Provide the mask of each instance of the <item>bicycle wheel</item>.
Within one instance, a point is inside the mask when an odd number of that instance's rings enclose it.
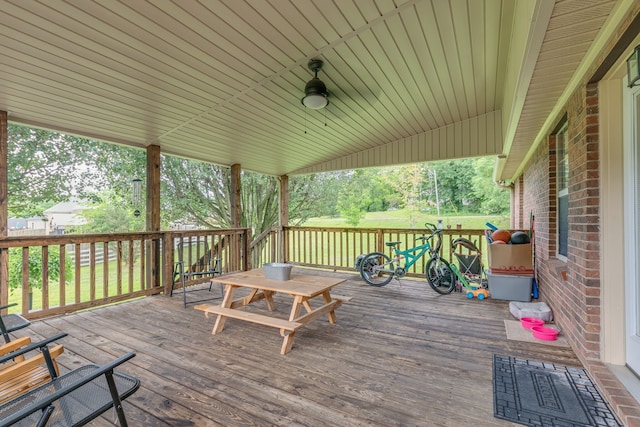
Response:
[[[431,258],[428,262],[426,268],[426,278],[431,287],[440,294],[450,294],[455,288],[456,282],[454,274],[449,266],[448,262],[439,258]]]
[[[360,270],[361,277],[369,285],[378,287],[387,285],[393,278],[395,273],[395,264],[393,260],[385,254],[376,252],[368,255],[361,261]]]

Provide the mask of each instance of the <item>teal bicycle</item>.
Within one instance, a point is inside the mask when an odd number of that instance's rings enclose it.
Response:
[[[360,275],[367,284],[378,287],[387,285],[394,278],[399,279],[405,276],[408,270],[423,256],[428,252],[430,258],[427,263],[425,269],[426,278],[430,286],[437,292],[441,294],[449,294],[457,288],[461,290],[465,288],[469,298],[476,296],[480,299],[484,299],[488,294],[479,290],[485,287],[482,283],[476,284],[469,281],[468,275],[463,274],[456,265],[444,259],[439,255],[442,244],[442,229],[438,229],[434,224],[426,223],[425,227],[431,231],[431,235],[424,235],[415,239],[424,241],[419,245],[403,251],[397,248],[403,242],[395,241],[385,243],[393,252],[393,258],[382,252],[375,252],[365,255],[359,262]],[[404,258],[405,263],[401,264]]]

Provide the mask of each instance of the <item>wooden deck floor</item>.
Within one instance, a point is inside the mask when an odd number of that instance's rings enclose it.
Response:
[[[49,336],[62,330],[70,335],[62,341],[67,351],[58,359],[64,371],[88,362],[105,363],[128,350],[138,354],[121,369],[141,379],[142,388],[125,402],[125,410],[131,426],[281,426],[506,426],[514,424],[493,418],[492,375],[492,357],[495,353],[576,366],[580,365],[571,349],[541,344],[507,340],[503,321],[510,318],[507,301],[469,300],[460,294],[441,296],[430,289],[424,280],[394,282],[383,288],[369,287],[354,274],[317,272],[313,274],[338,274],[351,279],[335,288],[335,293],[354,298],[337,310],[337,324],[331,326],[325,317],[316,319],[297,333],[293,350],[285,356],[279,354],[282,339],[274,329],[229,319],[222,334],[211,335],[214,319],[207,319],[191,305],[183,309],[181,297],[156,296],[81,313],[38,321],[18,335]],[[290,302],[278,294],[275,300],[284,318]],[[110,425],[115,414],[109,413],[93,425]],[[265,307],[263,301],[256,304],[257,308]]]

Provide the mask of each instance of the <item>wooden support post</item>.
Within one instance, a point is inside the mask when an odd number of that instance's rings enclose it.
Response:
[[[241,228],[242,209],[241,202],[241,167],[238,163],[231,166],[231,184],[230,197],[231,207],[231,216],[230,220],[232,228]]]
[[[279,224],[280,226],[278,239],[279,245],[279,258],[280,262],[287,262],[289,257],[288,251],[288,247],[285,230],[288,225],[289,219],[289,180],[287,175],[280,176],[279,206]]]
[[[169,295],[172,289],[174,277],[173,279],[174,253],[174,234],[169,232],[164,233],[163,246],[163,266],[162,283],[164,290],[164,295]]]
[[[230,177],[231,188],[230,189],[230,224],[232,228],[241,228],[242,224],[241,184],[241,164],[235,164],[231,166]],[[240,238],[237,234],[232,237],[234,240],[234,247],[238,248],[238,252],[232,258],[233,261],[230,267],[233,271],[242,268],[237,263],[241,256],[239,248]]]
[[[160,147],[156,145],[151,145],[147,147],[146,168],[146,178],[147,183],[146,190],[146,231],[160,231]],[[155,240],[149,243],[147,254],[147,288],[159,287],[161,284],[158,280],[160,276],[160,240]]]
[[[6,111],[0,111],[0,238],[8,236],[8,143],[8,115]],[[0,249],[0,305],[6,305],[8,302],[8,249]]]

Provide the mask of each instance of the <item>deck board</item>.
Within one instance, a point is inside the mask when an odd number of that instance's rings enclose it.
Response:
[[[158,426],[259,426],[274,425],[327,426],[406,426],[508,426],[513,424],[493,417],[491,370],[492,354],[497,353],[567,365],[581,366],[571,349],[507,340],[503,320],[511,318],[506,301],[470,300],[460,294],[438,295],[422,280],[404,280],[379,288],[369,287],[354,274],[311,271],[312,274],[342,276],[349,280],[335,288],[336,292],[353,299],[336,310],[337,324],[331,325],[324,316],[315,319],[298,331],[292,352],[280,356],[281,337],[276,329],[228,318],[224,331],[216,335],[210,334],[216,316],[207,319],[190,304],[185,310],[181,297],[156,296],[75,314],[37,321],[15,335],[48,336],[61,331],[70,334],[62,341],[66,352],[58,359],[62,371],[90,362],[103,363],[127,351],[134,351],[138,355],[121,367],[123,371],[140,378],[142,388],[125,402],[125,411],[131,425]],[[277,294],[274,298],[277,315],[288,318],[289,296]],[[264,312],[266,304],[262,301],[242,309]],[[110,425],[112,414],[108,413],[94,425]]]

